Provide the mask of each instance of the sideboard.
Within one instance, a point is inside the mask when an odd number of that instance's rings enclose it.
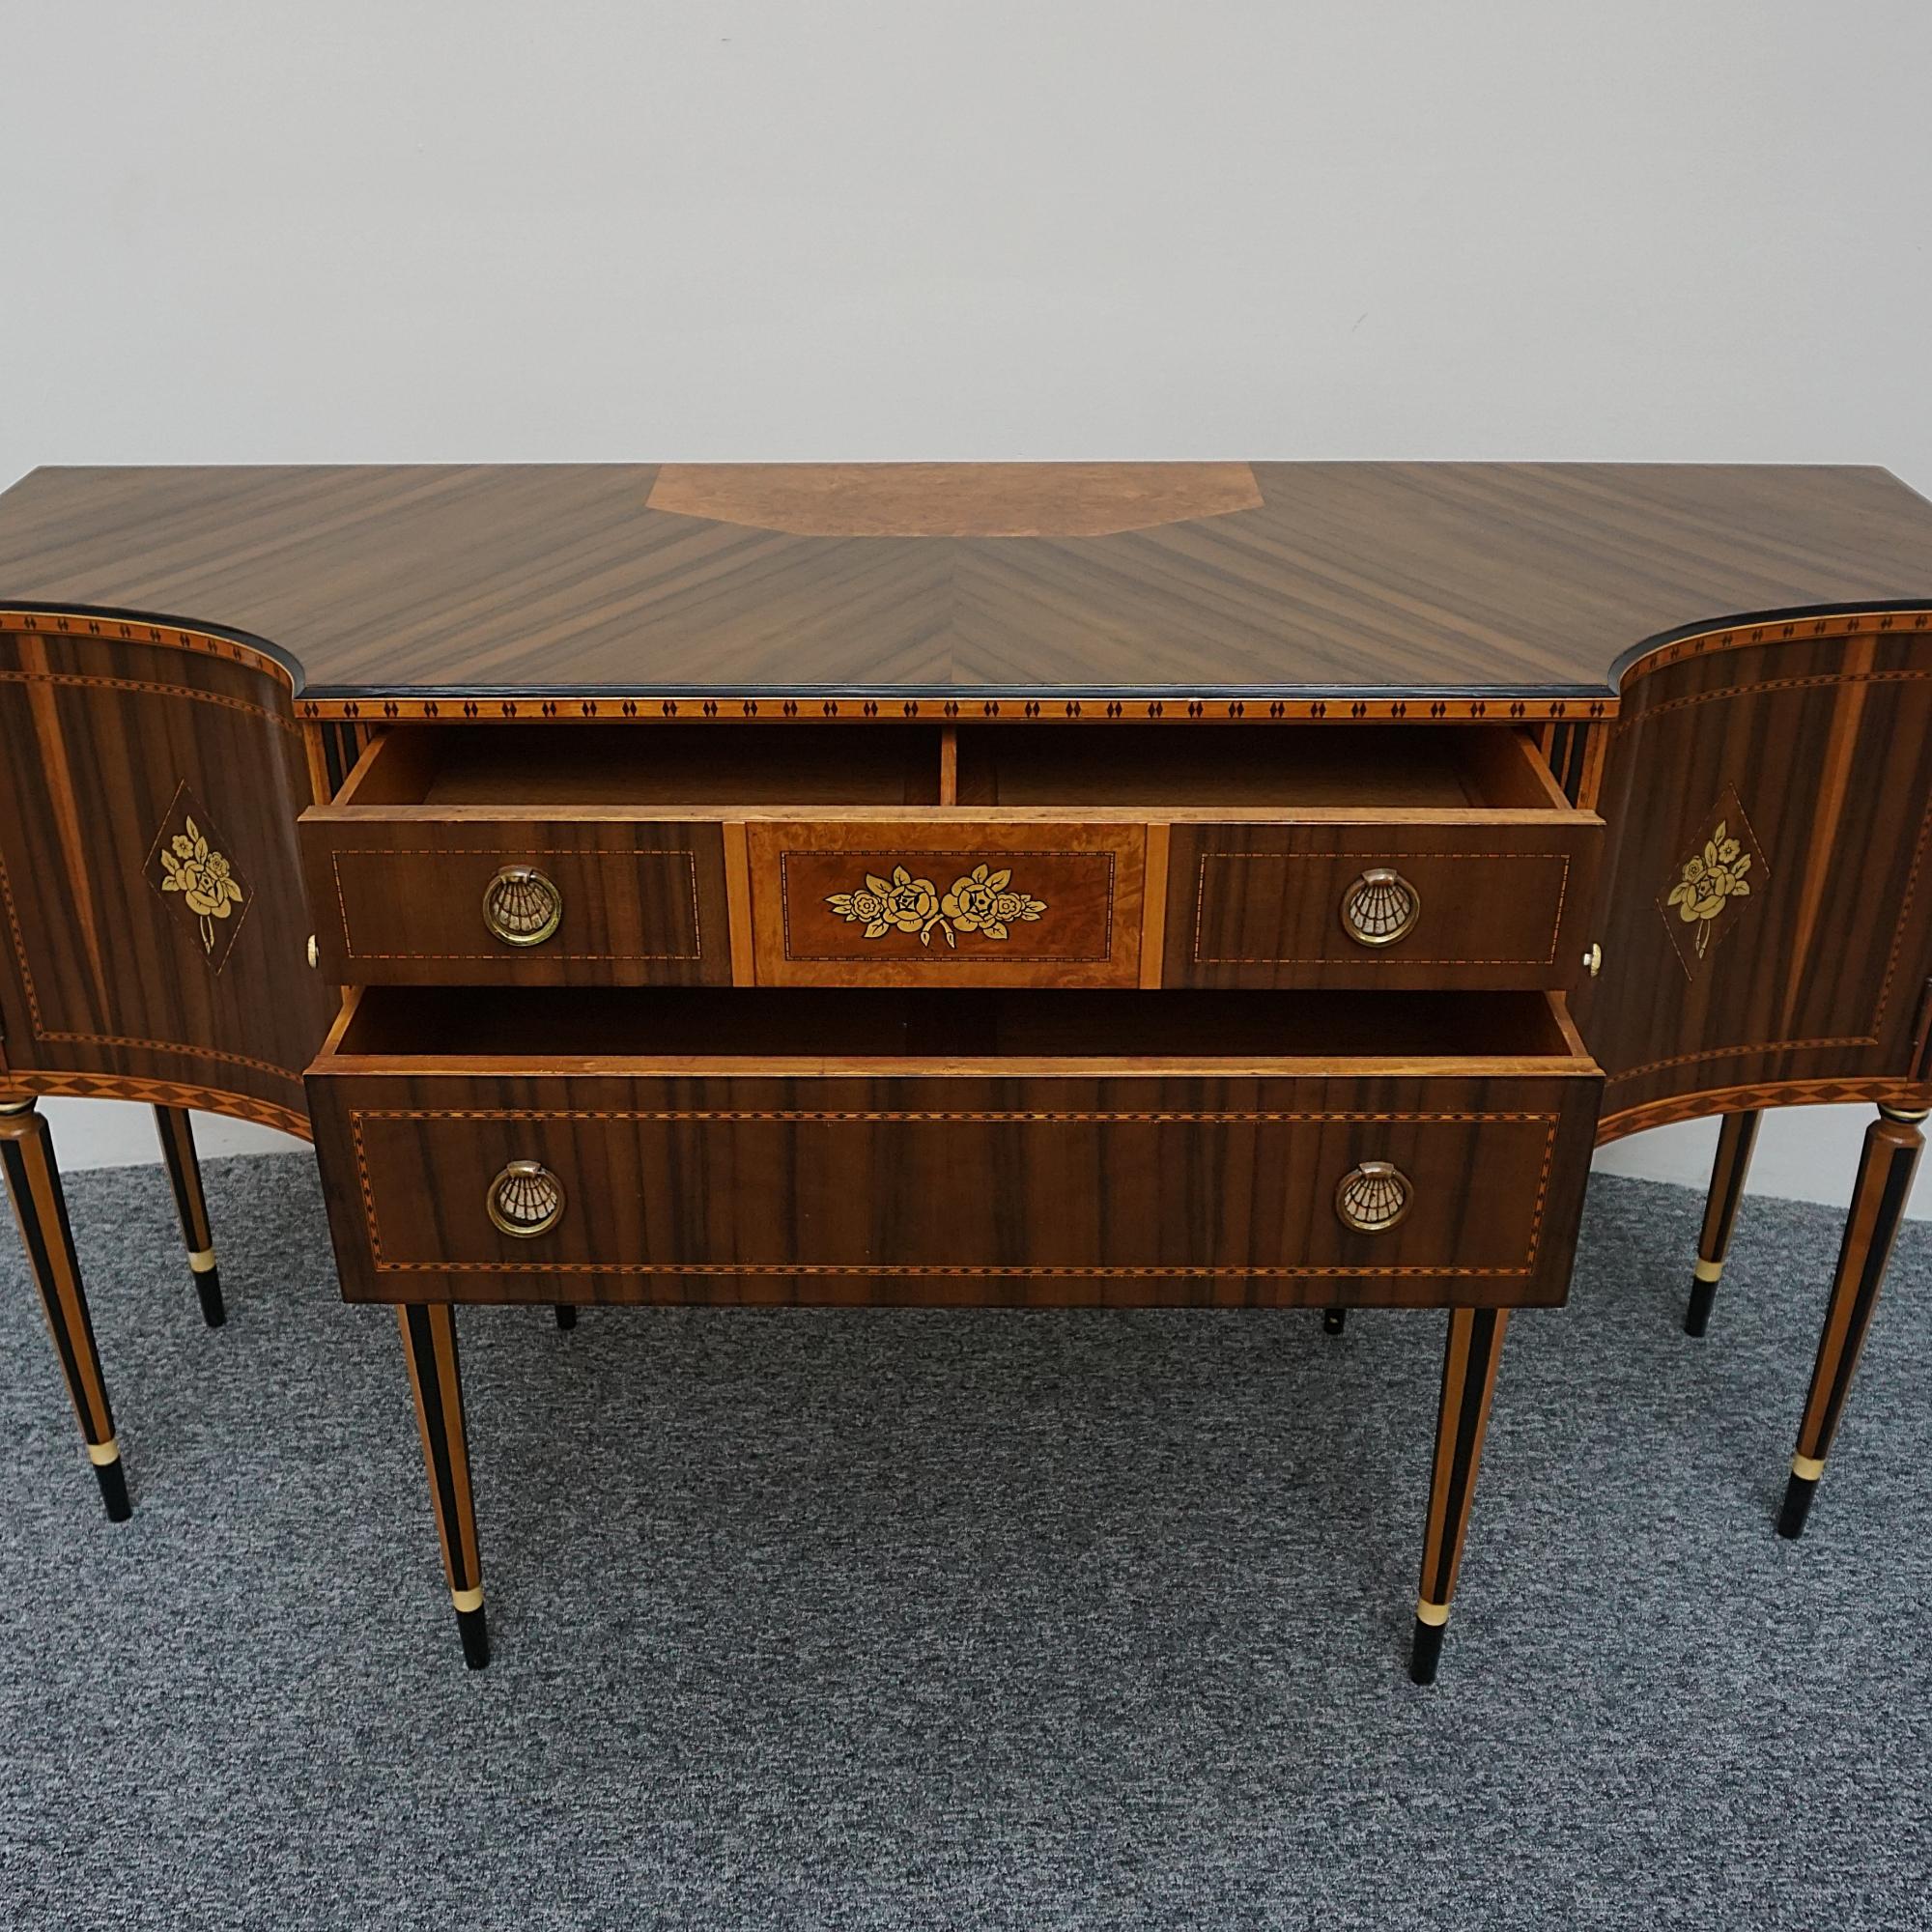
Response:
[[[489,1659],[454,1316],[468,1304],[744,1304],[1077,1307],[1435,1308],[1448,1324],[1410,1674],[1435,1676],[1510,1313],[1564,1301],[1592,1145],[1669,1120],[1725,1117],[1686,1326],[1704,1333],[1761,1110],[1828,1099],[1876,1104],[1778,1526],[1798,1534],[1844,1407],[1932,1103],[1932,506],[1880,469],[1744,467],[1210,464],[41,469],[0,500],[0,1158],[109,1516],[130,1500],[40,1095],[102,1094],[154,1104],[205,1319],[224,1308],[185,1110],[210,1107],[315,1140],[344,1296],[396,1307],[465,1658]]]

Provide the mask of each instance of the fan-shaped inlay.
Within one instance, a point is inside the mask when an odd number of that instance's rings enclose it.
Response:
[[[661,468],[646,502],[654,510],[800,535],[830,536],[1069,537],[1104,535],[1260,508],[1264,500],[1248,463],[1220,462],[1151,464],[1048,464],[673,465]]]

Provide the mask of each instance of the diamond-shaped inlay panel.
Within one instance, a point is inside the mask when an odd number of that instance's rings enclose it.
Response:
[[[1734,787],[1727,785],[1707,815],[1702,831],[1679,866],[1676,876],[1660,891],[1656,902],[1681,964],[1693,980],[1702,972],[1712,952],[1746,917],[1768,884],[1768,864]]]
[[[179,784],[149,853],[143,873],[165,904],[194,937],[212,969],[218,975],[227,961],[251,900],[248,883],[237,867],[226,839],[185,781]]]

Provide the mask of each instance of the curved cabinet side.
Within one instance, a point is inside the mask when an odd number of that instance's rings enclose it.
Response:
[[[1688,640],[1638,663],[1627,683],[1602,793],[1609,848],[1603,918],[1604,972],[1578,992],[1577,1022],[1607,1075],[1600,1140],[1673,1120],[1780,1103],[1903,1098],[1928,1091],[1927,1008],[1932,975],[1932,620],[1920,612],[1891,616],[1808,620]]]
[[[310,787],[287,678],[258,654],[210,639],[190,649],[147,625],[77,616],[20,621],[0,630],[0,1084],[14,1092],[79,1094],[212,1109],[308,1135],[301,1072],[324,1037],[335,1003],[304,962],[309,922],[294,828]]]

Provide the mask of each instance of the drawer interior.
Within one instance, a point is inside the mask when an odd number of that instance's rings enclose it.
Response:
[[[389,729],[364,755],[334,804],[358,807],[697,808],[953,806],[985,809],[1115,808],[1190,812],[1572,810],[1526,732],[1511,726],[1242,725],[750,724],[404,725]]]
[[[693,1057],[745,1062],[748,1074],[776,1060],[1057,1059],[1127,1063],[1177,1059],[1222,1062],[1231,1074],[1280,1060],[1587,1060],[1562,1008],[1541,993],[1471,993],[1196,991],[1126,992],[1011,989],[744,989],[712,988],[520,990],[512,999],[494,989],[384,986],[362,990],[329,1049],[335,1058],[611,1060]]]

